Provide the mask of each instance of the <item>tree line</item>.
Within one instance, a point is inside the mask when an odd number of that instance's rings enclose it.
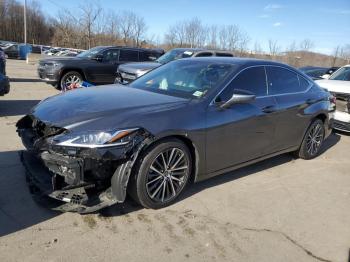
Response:
[[[350,44],[335,47],[333,55],[325,57],[312,52],[315,45],[309,38],[298,43],[294,41],[288,46],[283,49],[276,39],[269,39],[264,52],[259,41],[253,43],[246,31],[236,24],[218,25],[205,25],[198,17],[176,22],[170,26],[162,38],[148,35],[148,27],[143,17],[131,11],[122,11],[106,10],[94,1],[87,1],[73,11],[63,8],[56,3],[58,12],[54,18],[43,13],[37,1],[33,0],[27,3],[27,43],[84,49],[100,45],[123,45],[139,47],[160,47],[166,49],[178,47],[199,47],[232,51],[236,56],[241,56],[280,60],[295,66],[312,65],[339,65],[350,62]],[[23,15],[23,4],[17,0],[0,0],[0,40],[24,42]],[[53,5],[55,2],[50,1]]]

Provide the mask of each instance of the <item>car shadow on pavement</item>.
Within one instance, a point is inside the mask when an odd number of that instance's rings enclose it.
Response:
[[[8,116],[12,116],[23,115],[29,113],[31,108],[38,104],[41,100],[0,100],[0,117]]]
[[[58,216],[62,212],[52,211],[46,206],[38,203],[34,201],[30,193],[27,185],[25,181],[25,171],[21,163],[18,151],[9,151],[5,152],[0,152],[0,237],[22,230]],[[187,189],[179,200],[179,202],[210,187],[214,187],[225,183],[234,181],[246,176],[284,164],[295,159],[289,154],[284,154],[279,156],[221,175],[215,177],[192,185]],[[110,217],[124,215],[141,209],[143,208],[128,197],[124,203],[111,206],[98,212],[102,217]],[[337,134],[332,134],[329,139],[325,142],[323,153],[340,141],[340,136]]]
[[[22,230],[50,219],[62,213],[53,211],[43,206],[37,204],[32,198],[25,180],[25,171],[20,161],[18,151],[9,151],[5,152],[0,152],[0,237]]]
[[[38,78],[38,79],[21,78],[10,78],[10,82],[24,82],[22,83],[27,82],[31,83],[38,82],[44,82],[43,80]]]
[[[239,179],[256,173],[261,171],[270,169],[280,165],[282,165],[295,160],[294,156],[291,154],[284,154],[244,167],[209,179],[201,182],[190,185],[178,201],[181,201],[206,189],[213,187]],[[122,215],[136,211],[142,209],[142,207],[136,203],[129,197],[127,199],[124,203],[115,205],[104,209],[99,212],[101,216],[109,217]],[[321,155],[340,141],[341,136],[333,132],[325,142],[322,150]]]

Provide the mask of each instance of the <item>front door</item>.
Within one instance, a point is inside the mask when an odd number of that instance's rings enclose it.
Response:
[[[102,55],[103,56],[102,61],[94,61],[94,63],[91,63],[89,70],[88,68],[88,73],[91,77],[91,81],[94,83],[99,84],[110,84],[114,83],[115,76],[116,69],[117,71],[119,53],[119,49],[113,49],[108,49],[103,52]]]
[[[206,156],[207,170],[208,174],[251,160],[255,159],[267,154],[271,153],[271,146],[273,142],[275,131],[275,113],[276,103],[274,98],[267,96],[267,90],[265,70],[263,66],[249,68],[240,73],[222,93],[217,98],[215,102],[208,107],[207,116]],[[256,99],[250,103],[236,104],[227,109],[222,109],[217,105],[227,100],[232,96],[235,89],[247,91],[256,95]]]

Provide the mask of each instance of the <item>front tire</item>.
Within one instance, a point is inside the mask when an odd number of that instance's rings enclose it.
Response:
[[[130,192],[132,198],[146,208],[159,209],[171,205],[176,201],[183,191],[188,183],[192,168],[192,161],[190,152],[187,146],[181,141],[177,139],[168,139],[150,146],[145,152],[139,160],[131,185]]]
[[[325,136],[325,130],[324,123],[319,119],[317,119],[312,122],[307,131],[301,145],[300,149],[296,153],[297,156],[301,158],[306,160],[315,158],[316,157],[320,154],[324,140]]]
[[[61,77],[60,84],[60,86],[61,90],[65,90],[69,88],[70,85],[75,84],[80,84],[83,82],[83,78],[81,74],[75,71],[70,71],[66,73]]]

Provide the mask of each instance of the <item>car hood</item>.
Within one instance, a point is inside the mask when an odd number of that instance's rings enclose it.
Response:
[[[121,85],[105,85],[107,86],[90,87],[71,91],[51,97],[41,102],[33,108],[31,114],[36,118],[50,125],[58,127],[63,127],[67,129],[86,130],[94,130],[115,127],[119,128],[141,126],[144,120],[149,118],[149,114],[158,114],[163,111],[172,110],[185,107],[189,100],[187,99],[160,94]]]
[[[128,63],[120,65],[118,69],[121,71],[135,74],[139,72],[140,71],[148,71],[155,68],[160,66],[162,64],[155,62],[143,62],[141,63]]]
[[[334,80],[316,80],[315,82],[320,86],[323,88],[324,88],[331,92],[337,93],[341,93],[350,94],[350,81]]]

